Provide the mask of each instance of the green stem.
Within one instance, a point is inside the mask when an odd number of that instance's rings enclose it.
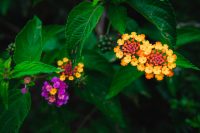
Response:
[[[106,34],[109,34],[111,26],[111,22],[109,22],[106,32]]]

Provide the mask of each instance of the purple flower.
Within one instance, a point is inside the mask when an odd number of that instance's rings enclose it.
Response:
[[[27,87],[26,89],[25,87],[21,89],[21,93],[24,94],[26,94],[28,92]]]
[[[69,99],[69,94],[65,91],[68,89],[68,85],[64,82],[59,79],[60,78],[54,77],[52,78],[50,83],[46,81],[45,80],[44,84],[42,88],[42,91],[41,96],[45,98],[45,100],[47,100],[49,104],[54,104],[58,107],[62,106],[62,105],[66,104]]]

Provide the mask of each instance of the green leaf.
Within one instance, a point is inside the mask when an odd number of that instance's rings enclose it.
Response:
[[[41,0],[32,0],[33,7],[34,6],[35,6],[39,3],[43,1]]]
[[[59,34],[63,34],[64,36],[65,26],[61,25],[47,25],[49,26],[44,26],[42,30],[42,36],[44,45],[43,50],[43,52],[50,52],[48,51],[52,52],[52,50],[58,49],[60,46],[59,42],[58,37]]]
[[[185,68],[191,68],[196,70],[200,70],[199,68],[194,65],[188,60],[183,56],[180,54],[176,52],[177,57],[176,64],[178,67]]]
[[[0,57],[0,80],[3,79],[4,67],[4,63],[2,59]]]
[[[27,23],[22,30],[17,36],[15,41],[16,47],[14,54],[14,59],[17,64],[22,62],[25,61],[39,61],[42,53],[43,44],[42,41],[42,28],[41,21],[36,17],[35,17]]]
[[[110,5],[108,9],[108,16],[112,26],[113,26],[115,30],[116,30],[122,34],[125,33],[126,26],[127,14],[126,8],[122,7],[124,6],[114,5]]]
[[[138,12],[142,15],[149,21],[157,27],[161,33],[162,37],[163,37],[162,41],[172,47],[175,45],[176,39],[176,24],[174,12],[172,7],[168,0],[139,0],[141,1],[135,0],[127,0],[128,3]]]
[[[0,97],[3,102],[3,103],[5,107],[6,110],[8,107],[8,90],[9,82],[7,81],[1,80],[0,83]]]
[[[109,84],[110,79],[99,73],[91,74],[88,73],[89,77],[88,75],[86,86],[82,89],[78,89],[77,92],[83,99],[90,103],[94,104],[100,111],[111,119],[114,123],[116,122],[122,126],[123,127],[125,127],[126,126],[122,112],[120,104],[118,99],[114,99],[106,100],[105,98],[106,94]]]
[[[196,42],[200,42],[200,29],[195,27],[183,27],[179,29],[177,29],[177,41],[176,48],[190,43]]]
[[[11,58],[11,57],[7,59],[4,63],[4,68],[9,69],[10,69],[12,59]]]
[[[93,0],[93,6],[96,6],[100,0]]]
[[[133,19],[129,17],[127,17],[126,20],[126,26],[127,24],[126,28],[126,32],[129,32],[130,33],[134,31],[137,31],[139,27],[138,23]]]
[[[63,33],[64,35],[65,27],[66,26],[60,25],[47,25],[49,26],[44,26],[42,30],[43,43],[44,42],[46,42],[47,41],[56,35],[60,33]]]
[[[110,76],[110,73],[113,73],[114,71],[111,64],[102,56],[99,54],[95,52],[91,51],[87,50],[89,51],[85,51],[84,56],[84,61],[85,67],[92,70],[96,70],[103,73],[104,74],[108,76]]]
[[[42,73],[47,73],[58,72],[61,70],[53,66],[46,64],[45,64],[41,62],[37,62],[25,61],[15,66],[12,74],[12,78],[16,78],[28,75],[32,75]]]
[[[4,15],[7,13],[11,3],[11,0],[1,0],[0,3],[0,12],[3,16]]]
[[[130,85],[133,81],[137,79],[141,76],[142,76],[143,73],[138,71],[137,68],[136,68],[132,66],[126,66],[128,67],[123,67],[118,71],[114,77],[107,95],[106,98],[109,99],[115,96],[119,93],[126,87]]]
[[[19,129],[28,113],[30,109],[31,102],[31,98],[29,93],[23,95],[20,91],[21,90],[17,90],[13,89],[15,90],[11,90],[9,94],[9,107],[6,111],[6,109],[3,110],[1,107],[0,112],[0,132],[3,133],[18,133],[19,131]]]
[[[94,5],[90,2],[82,2],[82,3],[75,7],[70,13],[67,21],[66,30],[66,41],[67,39],[66,46],[70,53],[71,51],[71,50],[75,48],[79,45],[80,45],[79,52],[79,54],[81,54],[84,42],[88,38],[92,31],[95,27],[101,16],[103,12],[103,7],[100,5],[92,6]]]
[[[121,3],[127,0],[110,0],[111,2],[115,4]]]

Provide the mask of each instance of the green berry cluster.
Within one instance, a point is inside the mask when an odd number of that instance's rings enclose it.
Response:
[[[8,46],[7,50],[11,56],[14,52],[15,48],[15,43],[10,43]]]
[[[97,45],[98,47],[101,51],[102,52],[104,53],[110,51],[114,48],[115,44],[115,40],[114,37],[113,37],[110,35],[100,35],[98,44]]]

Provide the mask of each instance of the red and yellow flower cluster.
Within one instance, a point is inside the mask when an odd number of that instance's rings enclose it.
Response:
[[[134,32],[130,33],[132,34],[123,34],[120,40],[119,38],[117,42],[118,45],[114,48],[114,52],[115,52],[117,58],[121,59],[121,64],[122,66],[126,66],[130,63],[132,66],[136,66],[139,71],[144,71],[147,79],[151,79],[155,77],[158,80],[163,80],[163,79],[165,75],[169,77],[173,76],[173,70],[176,66],[175,62],[177,57],[173,52],[171,49],[169,49],[167,44],[163,44],[160,42],[156,42],[155,44],[151,44],[148,40],[145,39],[145,35],[143,34],[138,34]]]
[[[60,80],[63,81],[67,79],[70,80],[74,80],[76,78],[80,78],[83,72],[84,64],[82,63],[78,63],[78,65],[74,67],[73,68],[72,61],[65,57],[66,58],[62,58],[64,59],[58,61],[57,63],[58,67],[62,69],[63,70],[60,74]]]

